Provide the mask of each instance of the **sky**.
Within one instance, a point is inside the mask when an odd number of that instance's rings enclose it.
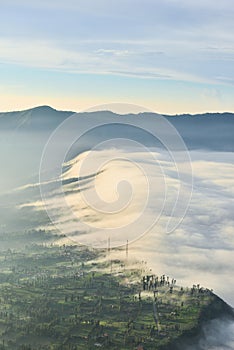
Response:
[[[28,0],[0,0],[0,110],[5,111],[25,109],[40,105],[49,105],[57,109],[81,111],[98,104],[119,103],[137,104],[156,112],[166,114],[234,111],[234,0],[117,0],[42,0],[37,2]]]

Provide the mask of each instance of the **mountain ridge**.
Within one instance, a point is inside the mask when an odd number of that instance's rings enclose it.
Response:
[[[84,112],[60,111],[45,105],[21,111],[5,112],[0,113],[0,131],[31,131],[29,132],[41,131],[50,133],[55,130],[58,126],[72,115],[76,115],[79,117],[85,117],[84,121],[90,118],[97,118],[101,123],[105,118],[105,124],[110,120],[110,124],[116,122],[116,118],[120,121],[125,121],[129,117],[130,122],[134,124],[134,118],[144,118],[144,121],[153,127],[154,122],[159,114],[152,112],[143,112],[136,114],[132,113],[120,114],[107,110],[91,112],[88,111]],[[194,133],[200,137],[206,130],[208,134],[215,134],[218,129],[217,139],[222,135],[230,139],[230,132],[234,134],[234,113],[227,112],[223,113],[216,112],[218,113],[208,113],[191,115],[191,114],[162,115],[171,123],[184,138],[188,140],[192,137]],[[209,131],[205,129],[209,127]]]
[[[4,177],[5,173],[5,183],[0,187],[3,191],[25,184],[25,178],[28,178],[28,174],[38,174],[38,170],[43,150],[52,133],[65,121],[75,113],[67,111],[58,111],[48,106],[41,106],[19,112],[8,112],[0,113],[0,154],[1,170]],[[90,132],[71,147],[71,156],[75,156],[106,140],[117,140],[120,138],[130,139],[140,143],[148,147],[161,147],[163,146],[158,139],[153,136],[152,132],[156,133],[159,126],[157,122],[157,114],[153,113],[141,113],[137,115],[132,114],[120,115],[107,111],[88,112],[77,113],[77,120],[74,122],[78,131],[80,127],[84,130],[88,130]],[[193,116],[187,115],[164,116],[167,121],[174,127],[183,140],[186,145],[188,150],[208,150],[218,152],[234,152],[234,114],[228,113],[206,114]],[[59,140],[59,146],[66,142],[70,136],[69,128]],[[95,123],[101,126],[98,132],[91,128]],[[137,128],[141,123],[141,128]],[[12,159],[17,160],[12,163]]]
[[[93,114],[101,112],[108,112],[115,115],[119,115],[119,114],[110,110],[102,109],[104,110],[98,111],[82,111],[78,112],[66,110],[62,110],[55,108],[52,107],[48,105],[42,105],[38,106],[20,110],[4,111],[0,111],[0,116],[19,113],[36,112],[36,111],[43,112],[49,111],[52,112],[75,114]],[[212,112],[194,113],[168,114],[160,113],[152,111],[153,112],[128,113],[120,114],[123,115],[139,115],[150,114],[161,115],[167,117],[187,117],[214,116],[224,116],[222,115],[229,116],[234,116],[234,112],[227,112],[229,111],[221,112]]]

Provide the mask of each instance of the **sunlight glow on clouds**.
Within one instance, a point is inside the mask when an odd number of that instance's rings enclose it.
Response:
[[[165,151],[161,151],[155,154],[164,170],[167,189],[167,196],[166,205],[156,225],[146,234],[131,244],[129,253],[132,258],[148,261],[149,266],[158,274],[164,273],[177,277],[181,284],[188,285],[199,283],[206,287],[211,288],[228,302],[234,305],[233,292],[234,285],[232,276],[234,244],[233,227],[234,194],[233,179],[233,154],[222,152],[191,151],[192,164],[194,175],[194,189],[189,209],[180,226],[172,234],[167,234],[165,229],[177,194],[177,190],[180,185],[173,165]],[[142,179],[143,174],[138,174],[135,168],[126,166],[126,162],[119,161],[114,164],[107,164],[104,172],[96,176],[98,191],[108,203],[116,199],[116,181],[126,178],[133,185],[137,205],[130,206],[124,216],[122,211],[113,216],[95,212],[83,199],[82,193],[90,190],[89,186],[91,182],[85,180],[81,185],[82,192],[78,192],[77,182],[71,182],[64,185],[67,203],[76,211],[79,218],[97,227],[108,227],[125,224],[136,217],[145,198],[145,183]],[[56,210],[60,221],[67,233],[74,232],[75,241],[80,240],[87,243],[102,239],[99,232],[91,231],[84,232],[79,230],[79,221],[71,220],[64,208],[59,208],[56,201],[51,198],[51,206],[57,206]],[[159,200],[164,196],[164,188],[156,182],[159,178],[154,166],[140,153],[129,149],[123,155],[142,163],[143,167],[147,164],[148,171],[147,176],[155,180],[155,190],[150,194]],[[81,160],[86,158],[87,154],[83,153],[71,162],[71,167],[64,175],[67,180],[74,179],[77,175]],[[156,215],[157,209],[155,205],[142,216],[142,225]],[[106,157],[106,150],[93,155],[95,159]],[[120,150],[110,151],[121,158],[124,153]],[[128,237],[124,235],[124,240],[134,238],[134,231],[130,231]],[[38,210],[42,208],[39,202],[31,203]],[[129,194],[121,192],[122,200]],[[226,283],[221,283],[224,279]],[[222,177],[222,181],[218,180]]]

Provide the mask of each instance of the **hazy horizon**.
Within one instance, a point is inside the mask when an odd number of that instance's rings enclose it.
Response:
[[[94,105],[93,107],[91,103],[86,109],[72,110],[69,108],[65,109],[61,109],[56,106],[44,104],[28,106],[22,109],[12,109],[0,110],[0,114],[2,113],[23,112],[36,109],[45,108],[50,108],[56,111],[61,112],[81,113],[104,112],[111,112],[115,114],[131,114],[150,113],[168,116],[173,115],[171,116],[193,115],[191,116],[210,114],[234,114],[234,111],[224,110],[222,111],[218,110],[210,111],[206,110],[199,112],[190,113],[185,111],[180,113],[160,113],[156,110],[151,110],[146,107],[124,103],[124,107],[117,106],[122,104],[117,102],[115,103],[106,104],[107,108],[106,110],[104,105]],[[112,106],[115,105],[116,103],[116,106]]]

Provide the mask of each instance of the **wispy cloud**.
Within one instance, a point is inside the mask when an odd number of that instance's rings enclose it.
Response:
[[[1,4],[0,23],[1,40],[0,47],[0,62],[13,65],[23,69],[30,67],[39,68],[34,70],[32,78],[41,70],[78,74],[103,75],[155,80],[156,91],[159,80],[166,80],[169,90],[175,81],[216,86],[223,85],[229,88],[228,96],[232,94],[234,75],[233,67],[234,53],[234,24],[233,20],[234,10],[232,0],[225,0],[221,2],[216,2],[209,0],[200,1],[170,0],[125,0],[115,1],[101,0],[96,2],[92,0],[80,1],[71,0],[65,1],[46,1],[34,2],[27,0],[3,0]],[[229,101],[226,106],[222,100],[222,111],[233,104],[232,100],[228,97]],[[142,90],[142,96],[147,101],[148,95]],[[191,95],[193,105],[197,102]],[[183,93],[181,93],[181,103],[183,103]],[[122,78],[122,82],[126,85],[126,80]],[[133,86],[129,82],[129,90]],[[211,107],[212,100],[208,98]]]
[[[193,82],[208,84],[223,84],[228,85],[232,84],[231,77],[227,78],[217,77],[217,70],[213,71],[209,69],[210,61],[204,56],[203,60],[199,55],[199,62],[194,62],[189,59],[185,60],[184,55],[184,44],[178,44],[174,53],[165,47],[160,46],[160,42],[149,45],[137,44],[132,43],[131,48],[127,50],[125,42],[116,45],[116,43],[108,43],[105,48],[98,48],[99,43],[83,44],[77,43],[70,47],[62,46],[50,41],[36,40],[17,40],[2,39],[0,42],[0,62],[14,64],[30,67],[34,67],[54,70],[71,73],[82,74],[104,74],[125,76],[143,79],[170,80]],[[154,50],[154,45],[157,47],[162,47],[163,51]],[[188,48],[189,55],[192,55],[193,50]],[[181,45],[181,53],[179,53],[178,45]],[[203,64],[203,68],[198,68],[198,64]],[[208,71],[203,72],[206,66]]]

